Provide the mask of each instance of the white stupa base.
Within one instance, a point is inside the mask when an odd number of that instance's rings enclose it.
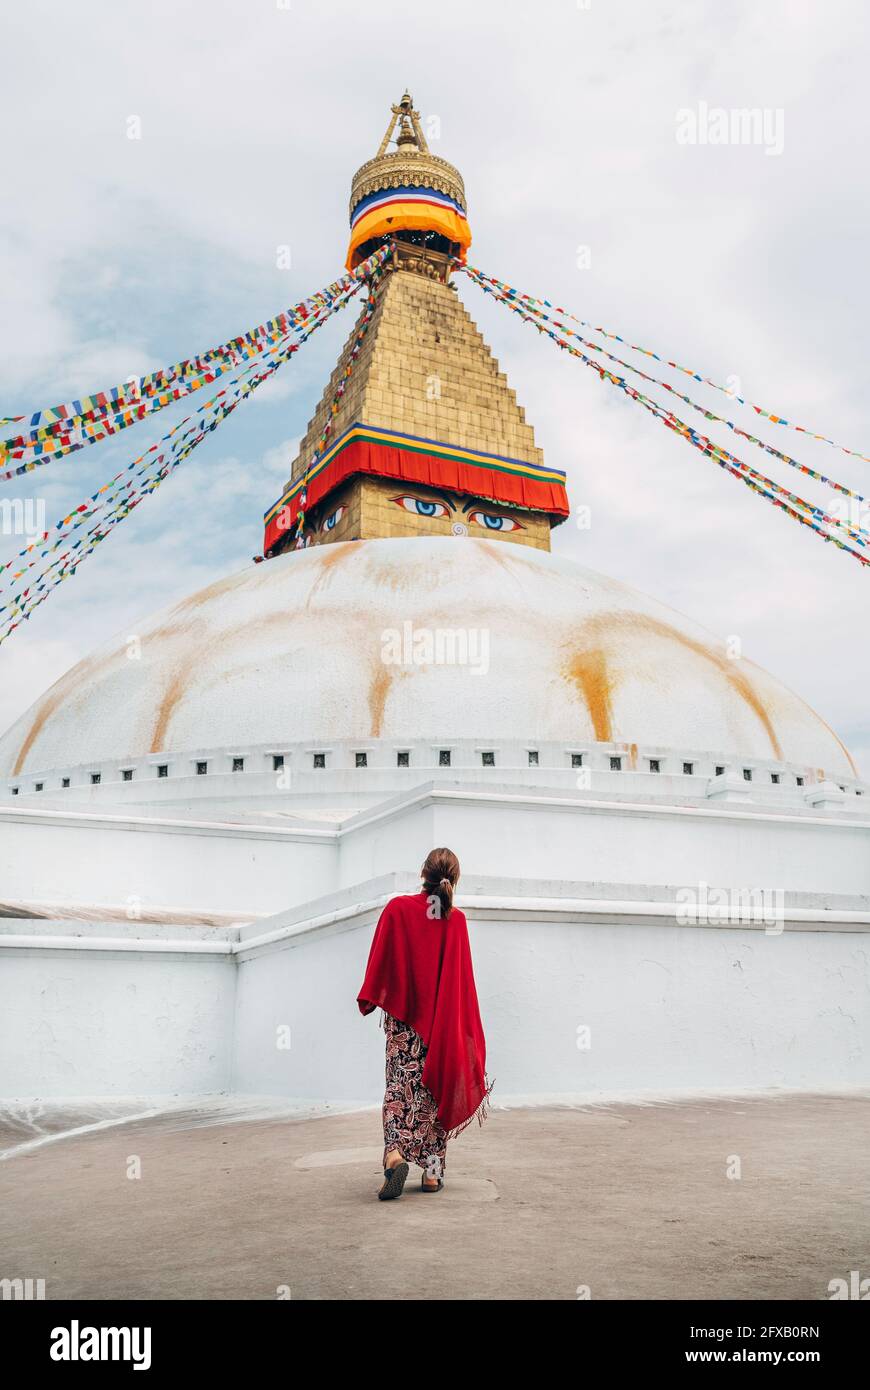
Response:
[[[706,907],[709,921],[688,923],[693,910],[663,887],[469,878],[461,899],[469,924],[495,1100],[541,1101],[742,1092],[775,1088],[814,1090],[864,1085],[870,1051],[870,912],[860,896],[822,903],[815,894],[787,894],[779,918],[761,903]],[[279,1099],[302,1111],[379,1103],[383,1086],[383,1037],[374,1017],[360,1017],[355,1002],[377,916],[387,897],[416,887],[411,873],[381,877],[243,927],[5,919],[0,942],[1,1095],[8,1098],[141,1097],[159,1103],[210,1094]]]

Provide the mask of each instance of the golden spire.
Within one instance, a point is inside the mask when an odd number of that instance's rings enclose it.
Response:
[[[420,114],[414,109],[411,95],[406,90],[399,104],[391,106],[391,118],[378,151],[377,158],[382,157],[386,152],[397,124],[399,125],[399,133],[396,142],[398,148],[414,147],[423,153],[429,153],[428,146],[420,124]]]
[[[445,265],[454,254],[464,260],[471,238],[466,216],[465,192],[462,177],[454,165],[430,151],[411,95],[406,91],[399,103],[391,106],[391,116],[377,153],[357,170],[352,182],[350,205],[351,240],[347,260],[349,270],[369,253],[373,241],[412,231],[428,232],[442,238]]]
[[[354,174],[351,194],[349,268],[388,242],[391,246],[390,273],[380,279],[367,332],[355,325],[305,434],[284,491],[266,515],[265,554],[274,554],[294,546],[421,535],[470,536],[549,550],[551,528],[569,515],[563,474],[548,468],[515,396],[458,296],[449,292],[450,272],[470,246],[463,180],[457,168],[428,149],[411,96],[407,91],[395,106],[378,152]],[[298,534],[299,512],[304,512],[304,537]],[[330,447],[322,448],[328,426]]]

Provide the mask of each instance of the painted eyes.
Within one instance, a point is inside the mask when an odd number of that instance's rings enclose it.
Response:
[[[346,506],[341,505],[326,518],[322,524],[321,531],[326,532],[331,531],[335,527],[346,511]]]
[[[492,531],[509,532],[524,528],[515,520],[507,516],[480,511],[474,511],[469,514],[469,520],[474,523]]]
[[[448,508],[442,503],[434,500],[427,500],[409,495],[393,498],[396,504],[403,507],[407,511],[422,516],[433,518],[446,518],[449,514]]]
[[[448,518],[453,514],[448,506],[439,501],[426,499],[410,495],[401,495],[392,499],[395,504],[416,515],[431,518]],[[475,509],[468,514],[468,521],[490,531],[505,533],[525,529],[521,524],[508,516]],[[466,533],[463,526],[462,533]]]

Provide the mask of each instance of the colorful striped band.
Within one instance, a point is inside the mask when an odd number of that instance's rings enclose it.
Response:
[[[296,521],[303,486],[307,486],[307,509],[318,505],[336,487],[358,472],[443,488],[466,495],[478,496],[531,510],[539,510],[561,520],[569,511],[563,471],[356,423],[346,430],[306,475],[296,480],[264,515],[266,533],[264,553],[268,553]]]
[[[350,224],[352,229],[362,217],[374,209],[380,209],[393,202],[414,203],[425,205],[449,208],[465,218],[465,210],[462,205],[448,195],[430,188],[419,186],[406,186],[377,191],[363,197],[355,207],[351,215]]]

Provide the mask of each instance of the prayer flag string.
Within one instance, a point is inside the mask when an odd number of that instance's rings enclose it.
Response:
[[[345,392],[374,314],[377,300],[377,286],[384,273],[385,261],[394,254],[394,247],[392,243],[381,249],[388,254],[372,266],[377,257],[372,257],[367,263],[371,268],[368,275],[368,294],[363,311],[357,324],[354,341],[327,414],[325,425],[306,467],[299,499],[299,510],[297,514],[295,549],[302,549],[311,543],[311,536],[305,537],[306,508],[310,478],[325,450],[331,435],[341,400]]]
[[[863,548],[870,542],[870,533],[830,515],[756,470],[688,425],[672,412],[628,383],[625,379],[586,355],[576,346],[547,325],[547,316],[532,311],[527,298],[515,291],[507,295],[492,277],[482,277],[474,269],[465,267],[466,271],[480,287],[537,329],[598,373],[600,379],[608,381],[640,404],[669,428],[774,505],[865,565],[870,565],[870,557],[850,547],[837,531]]]
[[[610,361],[649,383],[667,391],[711,422],[724,424],[735,433],[781,461],[833,489],[854,499],[860,504],[868,501],[861,494],[779,450],[775,446],[748,432],[726,417],[716,414],[664,381],[649,374],[609,352],[600,345],[567,328],[565,324],[545,313],[539,306],[543,301],[534,301],[531,297],[506,294],[499,288],[488,288],[501,284],[473,268],[462,267],[484,292],[491,293],[511,306],[521,303],[524,308],[544,321],[550,323],[568,338],[574,338],[590,350],[600,354]],[[573,319],[572,315],[564,315]]]
[[[4,417],[0,426],[27,421],[27,430],[0,441],[0,481],[9,479],[99,441],[135,423],[257,357],[284,339],[292,330],[301,333],[318,324],[353,287],[359,287],[371,273],[373,260],[382,263],[391,252],[383,247],[373,257],[339,279],[257,327],[195,357],[82,398],[36,412],[29,416]]]
[[[644,355],[724,394],[731,400],[750,409],[773,424],[788,428],[824,443],[852,457],[870,462],[870,456],[846,447],[823,435],[772,412],[742,397],[731,389],[694,370],[662,356],[652,350],[630,342],[624,337],[579,318],[548,300],[528,295],[470,266],[462,266],[456,261],[456,267],[472,272],[473,276],[485,280],[512,298],[551,309],[587,329],[592,331],[609,340],[619,342],[630,349]]]
[[[152,463],[139,479],[129,479],[118,488],[111,500],[106,500],[91,508],[77,509],[74,522],[42,555],[50,553],[65,544],[67,548],[24,588],[18,590],[0,610],[0,643],[39,606],[54,588],[75,573],[79,565],[143,499],[157,489],[173,469],[196,448],[203,438],[234,410],[241,400],[272,374],[299,344],[281,352],[273,348],[274,357],[269,365],[257,364],[256,374],[220,406],[214,418],[189,437],[183,436],[171,458],[159,455],[159,468]],[[69,543],[73,532],[94,516],[98,518],[79,540]]]
[[[9,571],[5,578],[18,586],[0,608],[0,643],[6,639],[60,583],[75,573],[78,566],[175,468],[249,395],[295,353],[308,337],[357,293],[366,279],[377,275],[393,249],[383,248],[347,278],[340,292],[296,328],[300,340],[291,342],[289,332],[269,346],[211,399],[179,423],[148,450],[44,534],[0,568],[0,576]],[[31,578],[26,577],[40,562],[65,546],[61,554]],[[71,538],[88,522],[94,523],[77,540]],[[159,448],[172,438],[173,442],[167,450]]]

